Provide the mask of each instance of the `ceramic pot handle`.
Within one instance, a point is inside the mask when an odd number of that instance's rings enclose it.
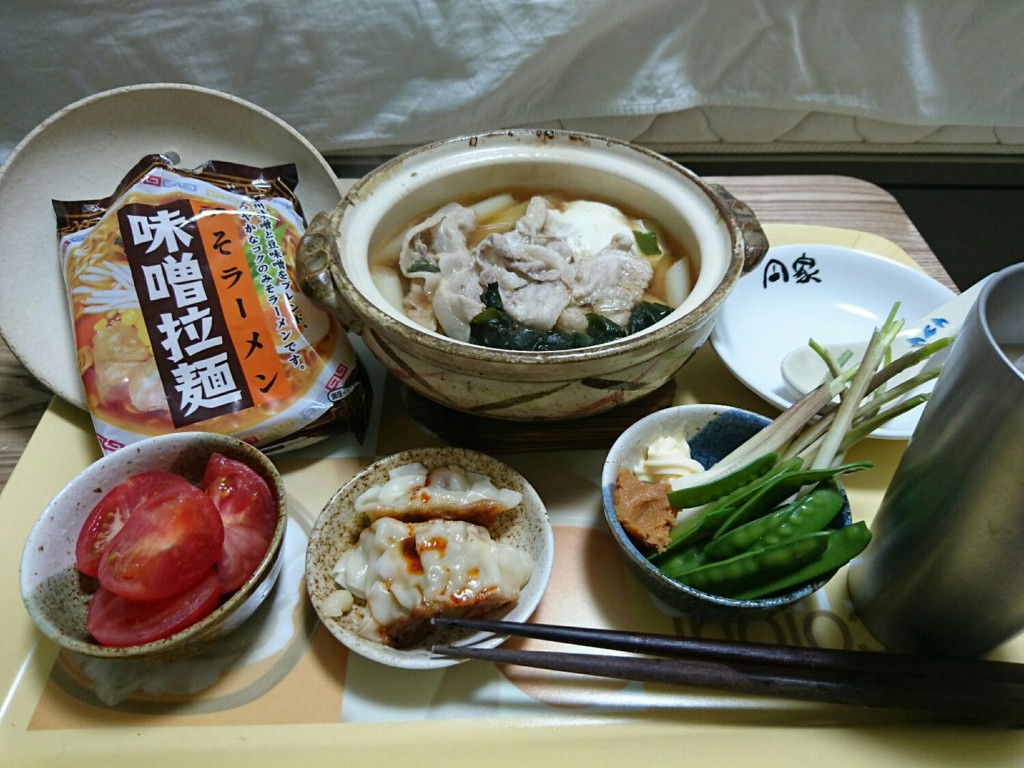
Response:
[[[711,188],[719,196],[724,207],[735,218],[744,239],[744,272],[749,272],[759,264],[769,248],[769,242],[754,212],[747,204],[735,197],[722,186],[715,184],[710,184]]]
[[[336,316],[347,330],[359,334],[363,323],[339,293],[331,272],[331,265],[338,260],[336,244],[329,214],[322,212],[316,214],[300,240],[296,255],[296,272],[299,288],[314,304]]]

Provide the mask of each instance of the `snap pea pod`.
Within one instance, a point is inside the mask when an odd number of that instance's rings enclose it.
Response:
[[[719,498],[714,500],[703,507],[702,512],[709,510],[713,511],[723,507],[736,508],[766,484],[772,481],[776,476],[801,469],[803,465],[803,459],[799,457],[792,457],[778,463],[767,473],[753,479],[743,486],[735,489]]]
[[[697,513],[670,531],[670,544],[658,555],[652,555],[650,559],[655,560],[680,546],[690,542],[701,533],[716,531],[734,511],[740,505],[779,475],[798,470],[802,467],[803,461],[797,456],[780,463],[766,474],[754,479],[743,486],[708,504]]]
[[[774,482],[783,475],[798,471],[803,467],[803,459],[799,457],[793,457],[778,464],[768,473],[752,481],[745,486],[710,504],[705,507],[709,514],[705,517],[701,530],[715,532],[729,515],[768,485]]]
[[[756,545],[760,547],[769,546],[803,535],[825,529],[842,508],[844,501],[841,490],[836,482],[832,480],[815,488],[811,493],[815,497],[814,502],[804,505],[797,501],[790,517],[774,530],[767,533]]]
[[[682,547],[673,552],[670,557],[660,560],[655,563],[661,572],[669,578],[676,579],[681,574],[701,566],[705,564],[706,560],[703,541]]]
[[[827,537],[827,547],[819,557],[793,571],[765,581],[738,592],[732,596],[741,599],[757,599],[805,583],[840,568],[862,552],[871,540],[871,534],[864,520],[837,530],[811,535]]]
[[[756,494],[738,508],[725,520],[712,537],[719,538],[729,531],[756,517],[761,516],[805,486],[815,484],[845,474],[861,470],[873,466],[872,462],[860,461],[824,468],[803,470],[777,475]]]
[[[708,593],[729,597],[752,589],[763,583],[774,580],[789,572],[800,569],[819,558],[827,548],[829,534],[822,532],[808,535],[766,548],[747,552],[725,560],[712,562],[681,574],[676,579],[682,583]]]
[[[669,542],[665,549],[660,552],[654,552],[648,555],[648,559],[656,563],[664,559],[679,548],[690,543],[695,536],[701,532],[701,520],[703,516],[703,511],[671,529],[669,536]]]
[[[791,503],[750,521],[707,543],[703,553],[706,560],[710,561],[727,559],[755,547],[760,548],[774,545],[799,536],[823,530],[841,508],[843,503],[843,497],[834,483],[820,486]]]
[[[748,463],[717,479],[700,485],[673,491],[668,494],[668,499],[673,508],[677,509],[701,506],[724,496],[746,485],[771,471],[778,461],[778,453],[770,452],[757,457]]]
[[[752,520],[720,537],[711,539],[703,548],[708,561],[722,560],[738,555],[752,548],[757,541],[780,525],[788,518],[797,502],[793,502]]]

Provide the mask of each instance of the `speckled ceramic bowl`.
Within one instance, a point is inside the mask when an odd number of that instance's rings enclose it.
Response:
[[[436,643],[455,644],[472,643],[477,646],[493,647],[504,641],[503,637],[448,628],[439,630],[413,647],[398,649],[377,643],[357,633],[366,616],[366,606],[358,601],[353,609],[341,617],[325,617],[321,608],[323,601],[338,589],[331,573],[342,554],[356,545],[360,533],[369,523],[367,516],[355,511],[354,500],[370,487],[387,482],[390,469],[418,461],[429,469],[451,465],[489,476],[496,487],[514,489],[522,494],[522,501],[517,507],[502,514],[490,531],[492,538],[513,545],[529,554],[534,559],[534,570],[516,605],[490,616],[515,621],[526,621],[539,604],[551,574],[554,550],[553,534],[544,504],[534,489],[522,475],[502,462],[479,452],[456,448],[425,448],[401,452],[379,460],[358,474],[338,491],[323,509],[312,530],[307,547],[305,572],[307,590],[315,609],[328,630],[349,649],[371,660],[391,666],[412,669],[430,669],[457,664],[459,660],[434,656],[429,648]]]
[[[627,143],[592,135],[553,131],[512,130],[451,139],[413,150],[379,167],[356,184],[335,211],[321,213],[312,221],[296,256],[299,284],[316,303],[336,313],[391,373],[424,396],[452,408],[489,417],[516,420],[571,418],[606,411],[647,395],[669,380],[708,338],[719,307],[742,273],[757,264],[769,245],[751,210],[724,191],[658,154]],[[577,350],[536,352],[489,349],[426,330],[385,299],[371,277],[368,255],[426,214],[452,201],[471,200],[510,190],[556,190],[617,205],[659,222],[672,240],[682,245],[699,267],[693,291],[672,314],[646,330],[612,342]]]
[[[281,477],[269,459],[257,449],[233,437],[213,433],[183,432],[150,438],[125,447],[97,461],[73,479],[46,507],[29,534],[20,565],[20,584],[23,601],[32,619],[45,635],[72,652],[108,659],[150,659],[160,661],[199,653],[206,644],[240,626],[256,609],[272,590],[282,567],[281,549],[286,523],[286,494]],[[211,614],[190,627],[160,641],[121,648],[105,647],[94,642],[86,628],[86,615],[90,593],[75,567],[75,545],[83,522],[98,501],[117,484],[132,475],[151,470],[170,470],[198,485],[209,457],[214,451],[240,461],[255,469],[268,483],[279,508],[278,523],[268,551],[252,576]]]
[[[615,484],[620,468],[633,469],[645,455],[647,447],[660,436],[671,436],[686,439],[690,446],[692,456],[707,469],[768,424],[768,419],[756,413],[720,405],[693,404],[666,408],[641,419],[624,432],[610,449],[602,470],[602,490],[605,518],[619,547],[632,571],[651,592],[666,603],[681,610],[726,619],[772,611],[797,602],[823,587],[834,576],[833,572],[786,592],[757,599],[741,600],[706,593],[666,577],[632,542],[615,515],[613,497]],[[828,526],[837,528],[851,524],[850,507],[844,491],[844,505]]]

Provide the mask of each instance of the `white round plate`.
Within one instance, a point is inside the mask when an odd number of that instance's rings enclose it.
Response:
[[[300,180],[296,192],[308,220],[319,211],[334,209],[341,199],[334,172],[313,146],[291,127],[265,110],[230,95],[189,85],[147,84],[103,92],[66,107],[43,122],[18,145],[0,168],[0,297],[0,334],[20,361],[48,389],[81,408],[86,407],[58,255],[53,199],[82,200],[109,197],[126,172],[146,154],[176,153],[183,167],[195,167],[212,158],[260,167],[295,162]]]
[[[766,401],[784,410],[800,396],[783,380],[781,361],[790,350],[808,343],[810,337],[823,344],[867,340],[875,327],[882,324],[896,302],[900,303],[898,315],[910,323],[956,296],[952,291],[921,272],[887,258],[841,246],[817,244],[789,244],[770,248],[759,268],[741,278],[721,308],[710,340],[725,365],[741,382]],[[871,434],[874,438],[909,439],[923,410],[919,407],[897,418]],[[930,383],[915,391],[930,391]]]

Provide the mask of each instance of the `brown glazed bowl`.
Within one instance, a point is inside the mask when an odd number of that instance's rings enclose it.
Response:
[[[373,355],[395,376],[428,399],[468,413],[512,420],[563,419],[606,411],[649,394],[670,379],[709,337],[718,309],[742,273],[755,267],[767,249],[767,241],[751,211],[720,187],[708,183],[681,166],[647,149],[604,137],[557,131],[512,130],[451,139],[416,149],[387,162],[359,181],[336,209],[315,216],[300,247],[297,266],[300,287],[319,305],[335,312],[347,328],[361,337]],[[368,255],[412,221],[450,202],[519,189],[559,190],[621,206],[659,222],[671,240],[684,246],[700,270],[691,293],[670,315],[648,329],[618,340],[576,350],[533,352],[492,349],[452,339],[416,324],[386,300],[371,278]]]
[[[359,599],[353,609],[341,616],[326,615],[323,604],[338,588],[334,575],[335,566],[344,553],[358,545],[360,533],[369,523],[367,515],[356,510],[355,500],[370,487],[387,482],[391,470],[415,462],[432,469],[453,465],[488,476],[498,487],[511,489],[523,494],[520,504],[503,514],[489,530],[493,538],[527,552],[534,561],[533,573],[514,605],[487,618],[526,622],[542,599],[552,572],[554,556],[553,532],[544,503],[525,477],[502,461],[477,451],[452,447],[412,449],[381,458],[360,472],[337,491],[322,510],[311,532],[306,551],[305,570],[306,586],[311,602],[326,629],[350,650],[374,662],[405,669],[433,669],[457,664],[458,660],[432,653],[433,644],[470,644],[476,647],[494,647],[506,639],[502,636],[457,628],[440,628],[420,642],[405,648],[394,648],[365,637],[358,632],[368,613],[366,602]]]
[[[21,595],[26,609],[43,634],[69,651],[104,659],[151,659],[156,662],[198,654],[213,641],[238,628],[270,594],[282,568],[282,544],[287,520],[285,487],[277,469],[261,451],[229,435],[201,432],[180,432],[149,438],[123,447],[88,466],[51,500],[36,522],[24,547],[20,570]],[[75,566],[75,547],[81,526],[97,502],[117,484],[135,474],[155,470],[170,470],[197,484],[201,481],[207,460],[214,451],[248,465],[267,481],[278,508],[277,526],[266,554],[248,580],[204,619],[162,640],[126,647],[106,647],[95,642],[87,629],[86,616],[91,593]]]

